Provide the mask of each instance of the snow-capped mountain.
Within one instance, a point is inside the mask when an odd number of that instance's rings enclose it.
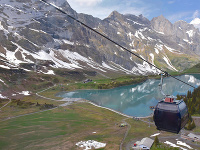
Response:
[[[49,6],[38,0],[1,0],[0,9],[0,58],[1,60],[0,67],[8,69],[14,67],[22,67],[27,70],[34,69],[34,64],[41,66],[38,71],[54,75],[53,68],[62,68],[72,70],[78,69],[87,70],[93,70],[102,74],[110,72],[117,72],[131,74],[141,74],[158,73],[159,71],[153,67],[120,48],[116,45],[110,42],[82,26],[78,23],[57,11],[56,9]],[[76,13],[65,0],[48,0],[53,4],[61,8],[70,15],[76,18],[122,45],[143,58],[158,66],[167,70],[179,71],[189,67],[197,63],[200,57],[200,31],[192,25],[183,21],[179,21],[173,24],[168,21],[164,16],[155,17],[150,21],[141,15],[140,16],[130,15],[123,15],[114,11],[105,19],[101,20],[90,15],[80,14]]]

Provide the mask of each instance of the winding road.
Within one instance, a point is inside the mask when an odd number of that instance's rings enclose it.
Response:
[[[126,118],[122,120],[123,124],[124,122],[128,127],[123,139],[122,140],[121,144],[120,145],[120,150],[122,150],[123,146],[123,144],[128,134],[130,129],[131,129],[131,125],[125,121],[130,118]]]

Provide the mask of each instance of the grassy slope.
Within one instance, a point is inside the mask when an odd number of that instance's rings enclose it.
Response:
[[[184,73],[200,73],[200,63],[196,65],[191,68],[184,71]]]
[[[10,95],[6,93],[8,93],[12,91],[18,91],[20,92],[26,90],[34,92],[36,92],[58,83],[66,84],[70,82],[79,81],[86,79],[86,75],[89,78],[93,78],[97,77],[96,72],[88,71],[74,71],[63,69],[64,70],[58,69],[53,70],[55,71],[56,75],[47,75],[39,73],[33,72],[25,72],[27,71],[20,72],[19,70],[15,70],[15,72],[13,72],[10,70],[2,68],[0,68],[0,73],[1,81],[2,79],[5,83],[5,85],[2,81],[0,84],[0,88],[4,95],[6,94],[9,96]]]
[[[30,96],[27,96],[22,99],[21,100],[21,101],[34,103],[34,105],[24,105],[20,106],[15,103],[14,104],[12,99],[12,102],[8,104],[8,106],[3,108],[1,112],[0,110],[1,116],[0,114],[0,119],[4,119],[10,117],[21,115],[25,114],[30,113],[41,111],[40,108],[41,107],[36,106],[37,102],[40,104],[46,104],[44,103],[50,104],[54,104],[52,105],[57,106],[63,103],[63,102],[56,101],[52,101],[44,99],[34,95]]]
[[[189,68],[195,65],[198,61],[196,56],[189,56],[185,54],[180,54],[172,53],[165,49],[165,52],[171,61],[171,62],[175,67],[177,70],[181,71]]]
[[[195,56],[189,56],[185,54],[172,53],[169,51],[164,47],[164,51],[167,56],[171,61],[172,65],[178,70],[182,72],[182,71],[191,67],[195,65],[195,64],[199,62],[197,57]],[[154,52],[156,59],[155,58],[154,63],[157,67],[162,68],[162,69],[167,71],[168,72],[172,72],[172,70],[168,69],[168,65],[166,63],[163,59],[163,56],[166,56],[161,54],[160,55],[156,55]]]
[[[89,140],[95,140],[101,142],[107,143],[106,149],[118,149],[121,141],[127,128],[120,128],[119,125],[124,117],[110,111],[99,108],[87,103],[79,103],[66,107],[61,107],[53,110],[35,114],[21,117],[1,122],[0,127],[0,147],[4,149],[56,149],[60,148],[63,149],[67,147],[69,149],[76,149],[75,144],[80,141]],[[128,135],[129,139],[139,138],[144,136],[148,136],[156,132],[155,127],[147,128],[148,125],[139,121],[135,121],[129,118],[129,122],[132,127]],[[92,133],[96,131],[96,134]]]

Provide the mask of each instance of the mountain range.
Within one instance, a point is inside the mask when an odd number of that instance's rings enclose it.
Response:
[[[83,70],[94,71],[102,75],[108,75],[112,73],[145,75],[150,74],[156,74],[160,71],[124,50],[118,46],[105,39],[58,11],[54,8],[38,0],[1,0],[0,9],[0,67],[6,69],[21,68],[27,71],[35,71],[46,74],[55,74],[55,69],[72,70]],[[173,24],[162,15],[149,20],[142,15],[137,16],[132,14],[128,14],[124,15],[114,11],[106,18],[102,20],[86,14],[78,13],[72,9],[66,0],[50,0],[47,1],[59,7],[68,14],[79,20],[125,47],[144,59],[161,68],[167,71],[181,71],[197,64],[200,60],[200,31],[195,26],[184,21],[178,21]]]

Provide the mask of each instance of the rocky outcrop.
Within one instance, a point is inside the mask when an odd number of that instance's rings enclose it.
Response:
[[[173,35],[173,24],[162,15],[161,16],[153,18],[151,21],[151,24],[153,29],[166,35]]]

